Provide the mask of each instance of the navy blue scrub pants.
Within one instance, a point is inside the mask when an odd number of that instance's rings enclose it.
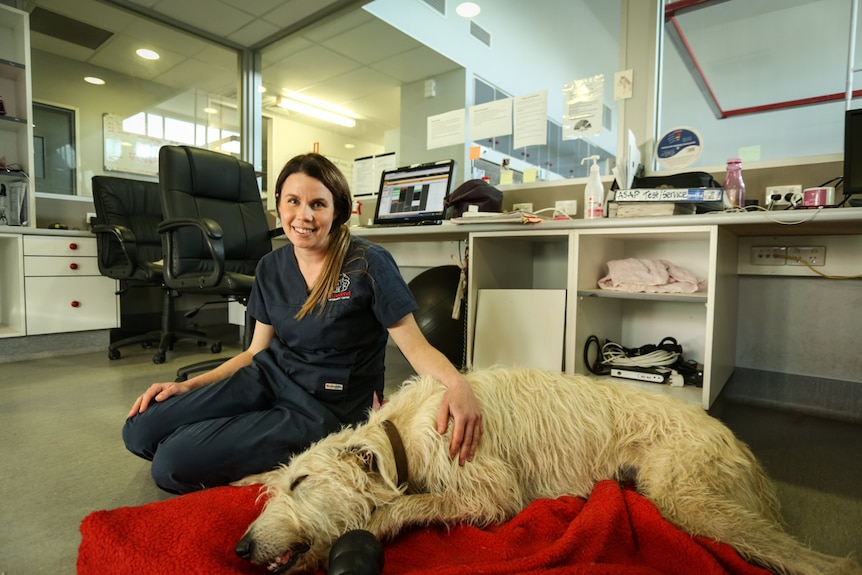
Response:
[[[152,402],[144,412],[127,419],[122,432],[125,445],[132,453],[152,461],[152,475],[156,484],[165,491],[181,494],[236,481],[250,474],[267,471],[289,461],[292,454],[302,451],[315,441],[341,428],[341,423],[334,415],[299,386],[285,381],[285,376],[272,364],[254,361],[225,380],[158,402]],[[270,381],[278,381],[278,393],[274,392]]]

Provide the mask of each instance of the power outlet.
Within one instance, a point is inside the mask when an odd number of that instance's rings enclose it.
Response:
[[[532,212],[533,210],[533,204],[530,202],[524,202],[522,203],[517,203],[513,204],[513,211],[517,211]]]
[[[750,264],[755,265],[784,266],[789,262],[786,258],[787,252],[787,248],[782,246],[752,246],[751,251]]]
[[[560,212],[568,216],[573,216],[577,215],[577,207],[578,203],[577,200],[561,200],[555,202],[555,209]]]
[[[787,248],[787,265],[800,265],[821,266],[825,265],[826,246],[792,246]]]
[[[775,207],[785,207],[791,205],[791,201],[795,198],[797,194],[801,196],[802,192],[802,186],[798,184],[796,185],[767,186],[765,195],[766,205],[769,210]]]

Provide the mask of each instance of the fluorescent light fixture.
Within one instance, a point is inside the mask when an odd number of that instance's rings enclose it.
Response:
[[[97,77],[89,76],[84,78],[85,81],[91,84],[96,85],[104,85],[106,82],[102,79]]]
[[[266,93],[267,90],[265,86],[261,85],[259,85],[258,88],[258,92],[261,93]]]
[[[301,93],[288,90],[284,91],[288,98],[319,108],[332,112],[339,115],[345,116],[349,118],[358,119],[358,116],[352,111],[319,99],[314,98]]]
[[[481,9],[479,5],[473,2],[464,2],[459,4],[456,8],[456,13],[460,16],[466,18],[472,18],[476,16],[480,13]]]
[[[137,50],[136,49],[136,54],[140,57],[144,59],[151,60],[157,60],[161,57],[158,53],[152,50],[142,48]]]
[[[281,108],[347,127],[353,128],[357,124],[355,120],[340,113],[332,111],[295,99],[292,97],[279,97],[276,101],[276,105]]]
[[[216,108],[210,107],[204,107],[202,111],[208,114],[214,114],[218,113],[218,110]]]

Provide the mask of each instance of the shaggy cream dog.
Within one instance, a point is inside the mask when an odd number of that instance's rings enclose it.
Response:
[[[782,574],[862,573],[857,563],[811,551],[782,530],[775,491],[751,452],[729,429],[700,409],[663,395],[615,383],[536,370],[495,369],[467,374],[483,412],[485,433],[473,462],[460,466],[448,456],[449,436],[438,435],[435,423],[444,388],[430,377],[411,379],[362,425],[330,435],[273,472],[247,478],[242,483],[264,482],[268,496],[264,510],[237,545],[237,554],[279,573],[312,572],[324,568],[331,545],[345,531],[364,528],[383,538],[391,538],[407,525],[471,523],[480,526],[507,521],[537,498],[556,498],[563,495],[587,497],[598,479],[634,480],[639,492],[653,502],[665,518],[689,533],[731,544],[746,560]]]

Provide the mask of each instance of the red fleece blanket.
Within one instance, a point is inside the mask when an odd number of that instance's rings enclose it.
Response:
[[[731,547],[701,538],[693,538],[664,520],[648,500],[610,480],[598,483],[587,500],[571,497],[535,501],[509,522],[483,530],[470,526],[413,529],[384,545],[385,559],[384,575],[407,574],[484,574],[553,575],[590,573],[604,575],[631,574],[768,575],[766,571],[744,562]],[[77,563],[78,575],[196,575],[263,574],[266,569],[248,564],[235,556],[232,548],[261,509],[257,486],[217,488],[142,506],[95,512],[86,517],[81,524],[82,539]]]

